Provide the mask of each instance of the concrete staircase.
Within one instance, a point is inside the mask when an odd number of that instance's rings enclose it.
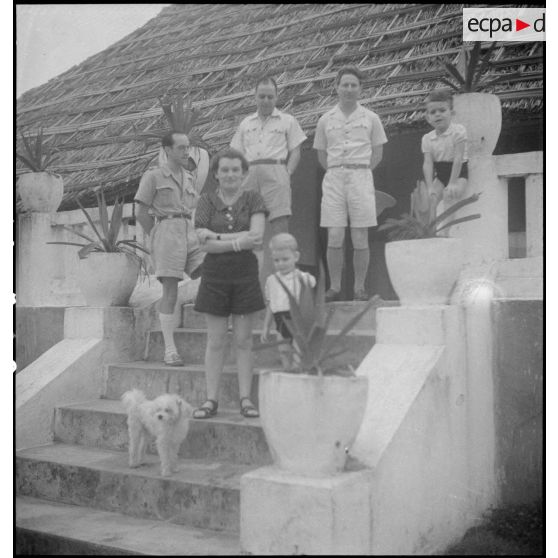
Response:
[[[239,533],[240,477],[248,471],[272,463],[259,419],[244,419],[238,411],[238,388],[233,351],[229,352],[221,389],[219,415],[209,420],[192,420],[188,436],[180,450],[180,470],[170,478],[161,478],[156,450],[151,445],[148,455],[148,465],[132,470],[127,465],[128,438],[125,413],[119,399],[123,392],[134,387],[141,389],[151,398],[165,392],[178,393],[194,406],[205,401],[205,382],[203,364],[205,345],[204,319],[187,306],[180,329],[175,334],[178,350],[188,360],[185,367],[166,367],[161,363],[163,347],[161,331],[150,331],[144,361],[108,365],[103,398],[57,407],[54,413],[54,443],[18,451],[16,457],[16,554],[178,555],[240,555]],[[348,351],[339,360],[357,366],[374,344],[375,311],[371,310],[346,342]],[[258,374],[261,369],[280,366],[276,349],[256,351],[252,400],[257,403]],[[338,303],[332,329],[341,328],[363,303]]]

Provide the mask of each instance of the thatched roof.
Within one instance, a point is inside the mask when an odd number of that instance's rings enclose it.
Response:
[[[279,107],[295,115],[308,135],[313,133],[318,117],[336,102],[333,83],[337,68],[348,63],[357,65],[365,75],[361,102],[380,114],[387,130],[424,125],[421,103],[427,90],[443,85],[438,79],[445,74],[437,57],[453,62],[462,44],[462,4],[277,4],[243,5],[186,4],[167,7],[159,15],[130,35],[45,84],[22,95],[17,104],[17,129],[34,133],[43,126],[47,144],[58,148],[52,168],[65,177],[65,196],[61,209],[74,208],[76,195],[86,202],[93,199],[86,191],[107,185],[111,195],[132,195],[143,172],[158,151],[158,139],[148,136],[167,127],[158,98],[166,92],[181,91],[202,112],[196,128],[215,151],[227,144],[240,120],[254,109],[253,89],[256,80],[264,74],[275,75],[280,87]],[[521,75],[492,89],[500,95],[505,115],[529,118],[542,112],[543,84],[543,43],[500,43],[493,53],[495,75],[520,70]]]

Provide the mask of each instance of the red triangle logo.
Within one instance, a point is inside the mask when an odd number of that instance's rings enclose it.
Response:
[[[531,25],[521,20],[516,18],[516,31],[519,31],[524,29],[531,26]]]

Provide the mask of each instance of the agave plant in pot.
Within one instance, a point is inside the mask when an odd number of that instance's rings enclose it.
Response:
[[[351,446],[357,434],[364,415],[367,397],[367,377],[356,376],[353,367],[342,362],[348,349],[344,343],[349,333],[376,302],[371,299],[340,331],[329,331],[335,307],[326,305],[323,269],[315,291],[301,281],[299,298],[295,298],[285,284],[281,284],[290,300],[291,318],[286,324],[293,337],[291,349],[294,353],[295,367],[287,371],[277,370],[262,371],[259,378],[259,402],[262,425],[275,465],[294,473],[308,475],[331,475],[343,470],[346,459],[346,449]],[[259,345],[255,350],[277,345],[282,341]]]
[[[416,201],[419,196],[420,187],[426,186],[422,182],[412,195],[411,214],[403,214],[399,219],[389,218],[378,229],[387,232],[388,242],[386,246],[386,264],[391,281],[402,305],[446,304],[463,266],[464,256],[461,238],[450,238],[440,235],[455,225],[480,218],[480,214],[473,214],[449,220],[447,219],[466,206],[477,201],[480,196],[479,192],[453,204],[435,218],[431,218],[429,208],[421,212]]]
[[[88,242],[83,243],[64,241],[54,241],[46,243],[81,247],[79,251],[78,283],[88,306],[104,307],[109,306],[126,306],[133,291],[140,271],[147,272],[145,262],[136,251],[149,252],[136,241],[129,239],[118,239],[123,223],[123,202],[116,199],[110,220],[104,193],[97,193],[99,217],[98,227],[89,213],[78,200],[78,204],[85,216],[96,238],[90,236],[66,226],[65,229]]]
[[[490,58],[497,43],[492,43],[482,55],[482,42],[475,42],[474,46],[470,49],[464,45],[460,51],[456,62],[454,63],[439,59],[448,75],[440,79],[457,93],[453,99],[455,115],[453,120],[465,126],[467,130],[468,156],[479,155],[489,155],[493,152],[500,134],[502,122],[501,104],[498,95],[483,91],[499,83],[506,82],[519,76],[518,72],[497,75],[488,73],[493,66]]]
[[[29,137],[21,133],[21,151],[16,150],[16,157],[31,171],[20,175],[18,181],[18,190],[24,209],[33,212],[55,212],[60,205],[64,193],[63,180],[61,176],[48,170],[54,155],[54,150],[44,145],[43,129],[39,128],[34,141]]]

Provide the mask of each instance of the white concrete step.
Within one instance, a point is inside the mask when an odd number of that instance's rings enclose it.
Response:
[[[342,329],[357,313],[361,311],[366,303],[359,301],[341,301],[327,304],[334,312],[330,324],[330,329]],[[376,311],[378,307],[393,306],[399,306],[399,301],[380,301],[377,306],[374,306],[367,311],[356,325],[353,331],[374,331],[376,328]],[[194,311],[192,303],[185,303],[182,308],[182,327],[192,329],[206,329],[205,315]],[[261,311],[256,318],[255,329],[261,329],[266,311]]]
[[[240,477],[245,473],[259,467],[227,463],[205,459],[179,459],[178,471],[170,477],[161,477],[159,456],[147,454],[145,465],[134,469],[129,468],[127,454],[120,451],[55,443],[17,451],[16,457],[16,491],[19,496],[26,496],[116,512],[139,518],[165,521],[197,528],[237,533],[239,529]]]
[[[238,536],[230,534],[211,531],[155,520],[136,518],[118,513],[27,497],[16,497],[16,523],[15,554],[20,555],[159,555],[208,556],[217,555],[240,555]]]
[[[181,446],[179,453],[180,457],[194,459],[220,460],[232,463],[250,465],[271,465],[271,457],[259,418],[251,419],[245,418],[239,413],[238,402],[235,409],[220,409],[215,417],[205,420],[190,419],[190,426],[188,434]],[[127,416],[122,403],[117,400],[101,399],[82,403],[60,406],[55,410],[54,439],[59,442],[128,452]],[[148,452],[152,454],[157,452],[153,443],[148,446]]]

